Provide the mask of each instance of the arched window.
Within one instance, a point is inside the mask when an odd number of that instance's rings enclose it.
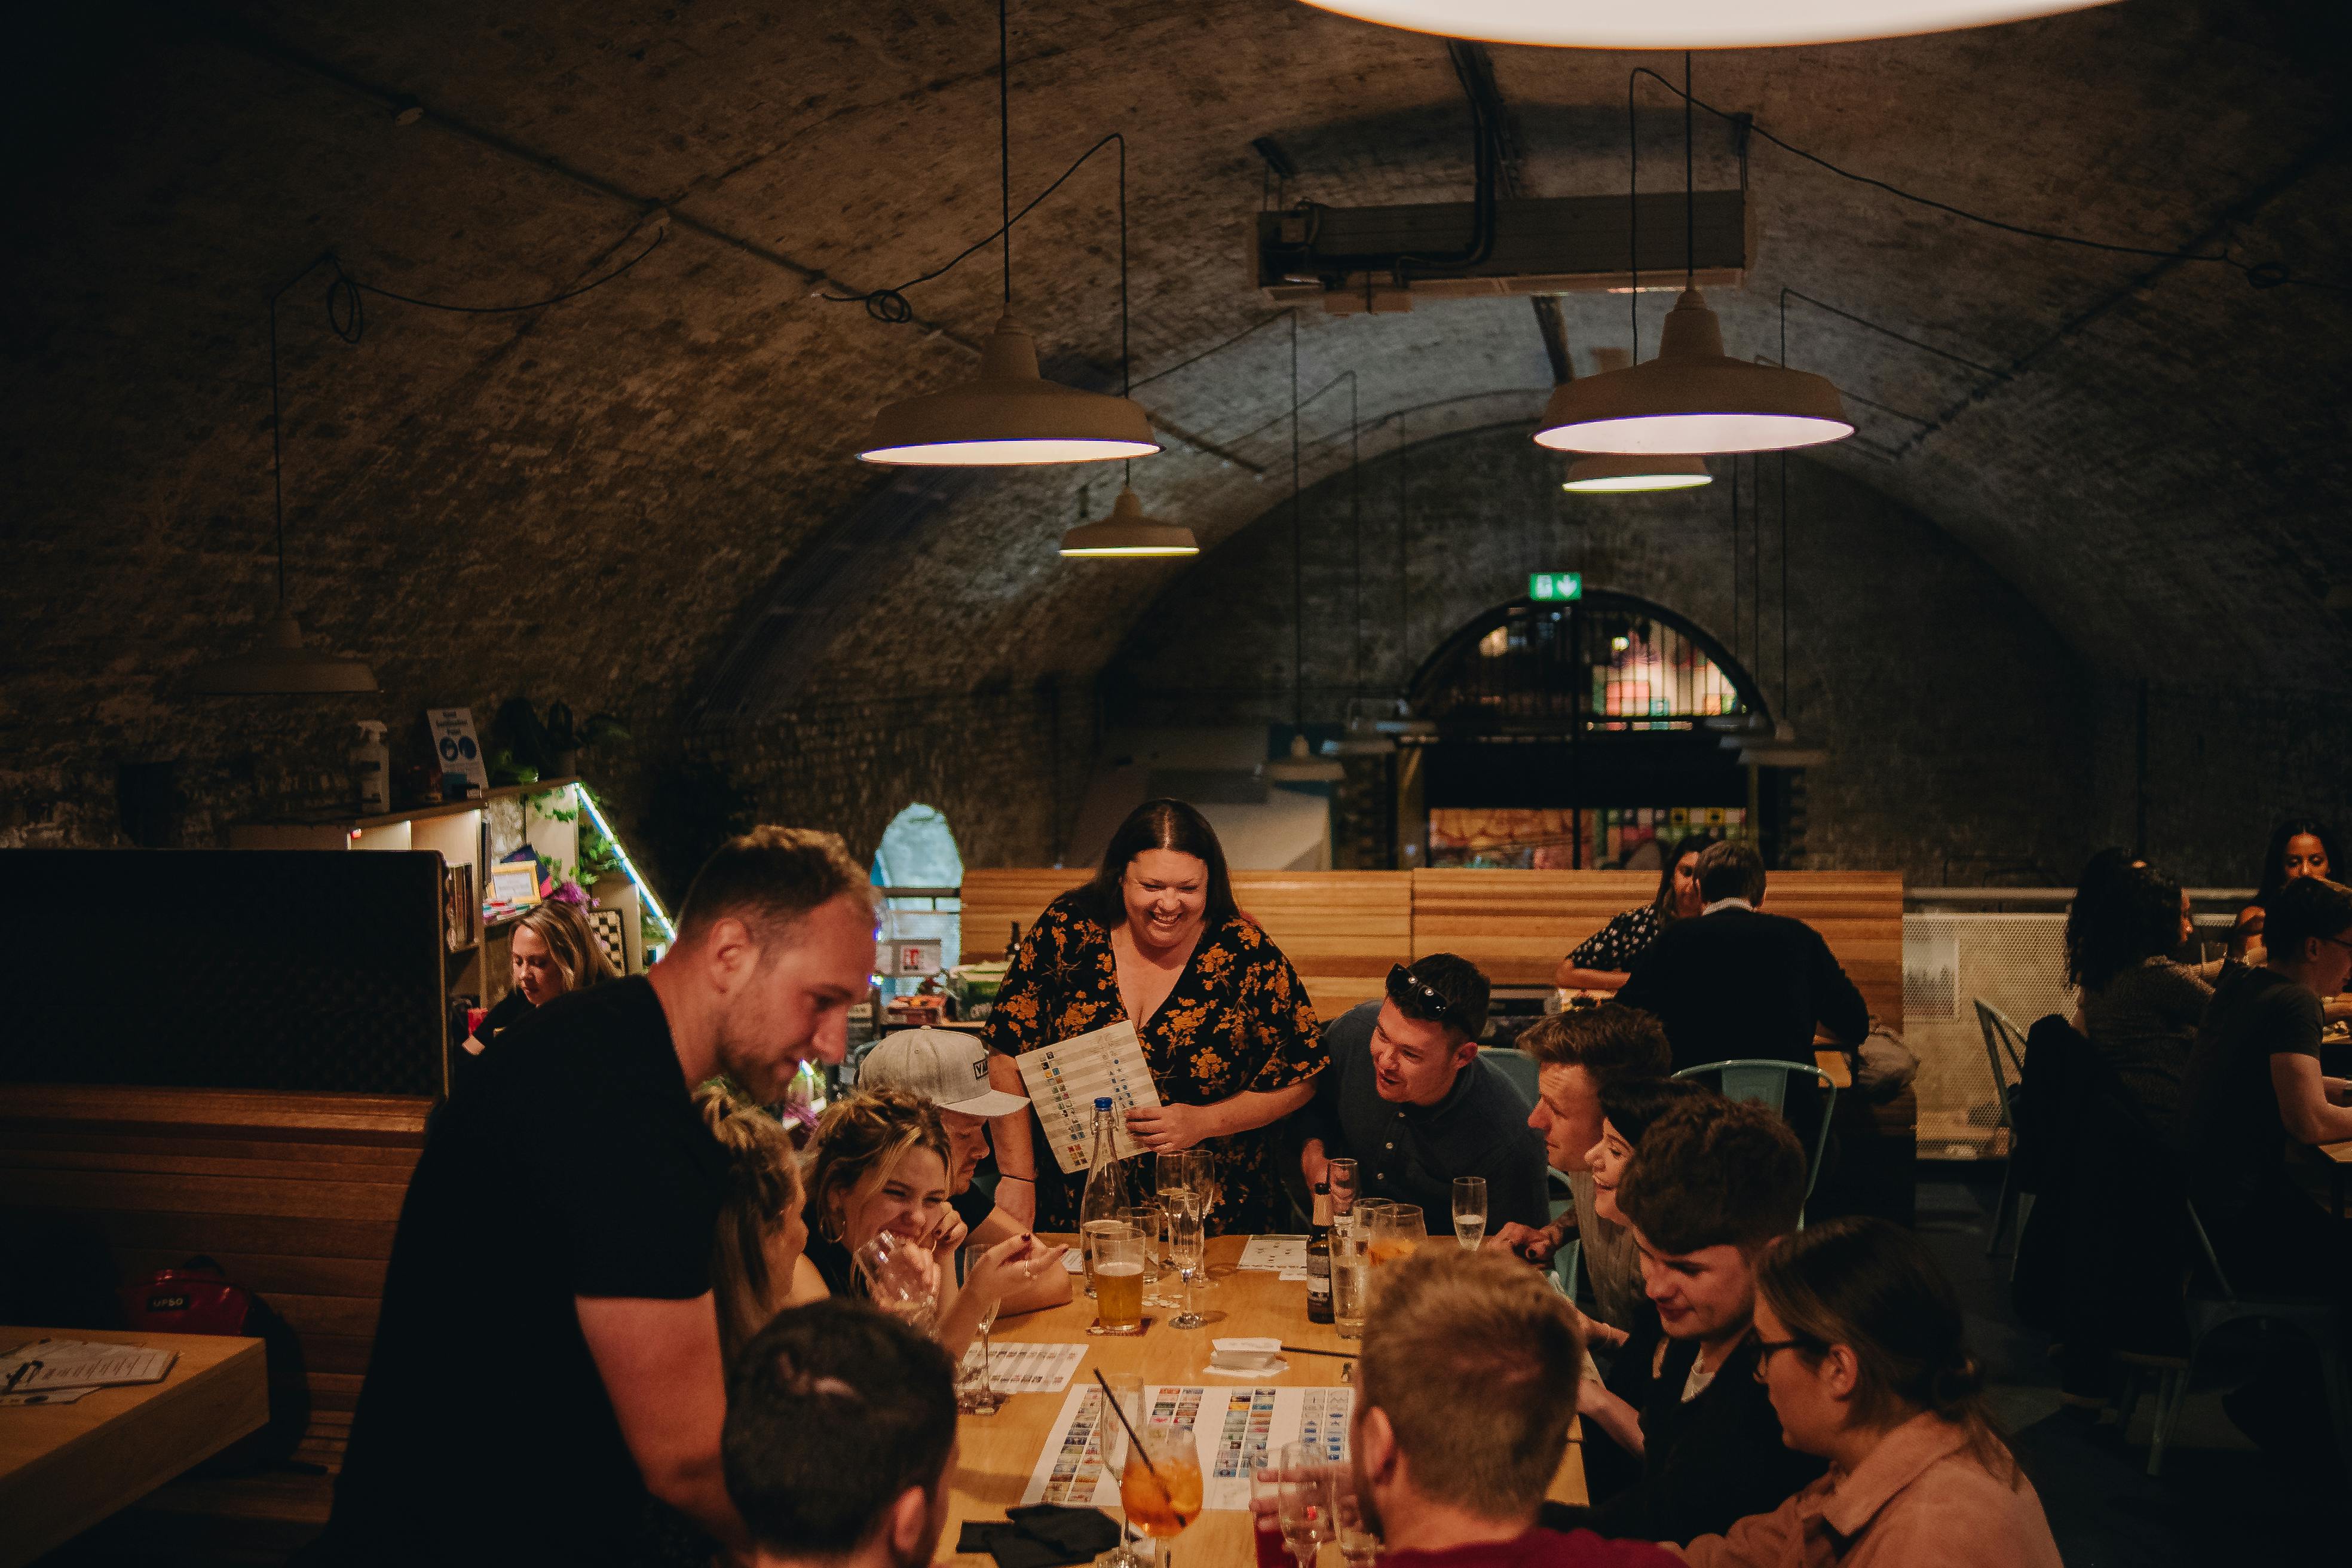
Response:
[[[1458,627],[1424,663],[1412,688],[1412,710],[1435,731],[1409,737],[1428,836],[1426,865],[1539,868],[1655,867],[1662,843],[1694,833],[1738,837],[1755,835],[1771,784],[1755,779],[1722,744],[1724,721],[1766,713],[1756,686],[1717,641],[1680,615],[1633,596],[1602,592],[1566,605],[1516,600]]]
[[[955,889],[961,884],[963,868],[959,849],[943,815],[929,805],[916,803],[902,810],[886,828],[874,857],[870,880],[882,889]],[[940,944],[940,969],[952,969],[960,961],[959,939],[960,900],[935,893],[885,896],[885,941],[937,940]],[[903,978],[888,987],[895,994],[912,993],[922,977]]]

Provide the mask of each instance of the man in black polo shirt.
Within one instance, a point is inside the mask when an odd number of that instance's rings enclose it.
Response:
[[[1708,846],[1696,865],[1704,907],[1700,918],[1674,922],[1635,961],[1616,1002],[1654,1015],[1667,1033],[1675,1070],[1732,1058],[1767,1058],[1811,1064],[1817,1025],[1843,1045],[1859,1046],[1869,1034],[1869,1007],[1819,934],[1801,920],[1761,912],[1767,879],[1761,856],[1747,842],[1728,841]]]
[[[1362,1003],[1334,1020],[1325,1031],[1331,1066],[1318,1079],[1315,1098],[1302,1113],[1307,1130],[1301,1167],[1309,1187],[1325,1180],[1329,1159],[1348,1156],[1359,1161],[1361,1194],[1420,1205],[1430,1235],[1453,1234],[1452,1182],[1462,1175],[1486,1179],[1489,1230],[1511,1224],[1540,1227],[1549,1217],[1542,1140],[1528,1124],[1528,1108],[1510,1084],[1479,1058],[1476,1041],[1485,1026],[1490,984],[1476,966],[1454,954],[1437,954],[1391,969],[1385,1001]]]
[[[508,1031],[460,1096],[436,1110],[401,1212],[373,1348],[329,1530],[311,1562],[618,1563],[637,1559],[651,1494],[734,1552],[750,1544],[720,1475],[724,1377],[709,1266],[729,1168],[688,1099],[694,1086],[725,1074],[758,1101],[778,1101],[801,1060],[844,1058],[848,1005],[864,995],[874,956],[875,907],[867,878],[831,834],[765,826],[723,846],[699,873],[683,905],[676,944],[647,974],[561,996]]]

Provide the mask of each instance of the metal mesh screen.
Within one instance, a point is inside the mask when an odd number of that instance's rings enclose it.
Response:
[[[1997,1081],[1973,1003],[1980,999],[2007,1016],[2021,1033],[2047,1013],[2071,1014],[2075,1000],[2064,982],[2063,913],[1931,912],[1905,915],[1905,1041],[1922,1061],[1917,1083],[1919,1153],[1926,1158],[1984,1158],[2006,1155],[2006,1137],[2000,1127]]]

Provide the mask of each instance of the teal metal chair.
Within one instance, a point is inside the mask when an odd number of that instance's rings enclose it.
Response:
[[[1572,1302],[1576,1300],[1580,1281],[1580,1239],[1572,1239],[1564,1243],[1554,1254],[1551,1267],[1552,1278],[1556,1287],[1566,1299]]]
[[[1788,1084],[1792,1076],[1814,1079],[1823,1092],[1821,1122],[1809,1154],[1806,1196],[1809,1200],[1818,1174],[1834,1110],[1837,1090],[1833,1079],[1815,1064],[1769,1058],[1736,1058],[1686,1068],[1672,1075],[1677,1079],[1693,1079],[1714,1074],[1720,1090],[1729,1099],[1763,1105],[1776,1114],[1784,1115]]]
[[[2009,1150],[1985,1255],[1994,1256],[2006,1226],[2020,1154],[2016,1109],[2022,1084],[2022,1032],[2000,1011],[1978,997],[1973,1003],[1988,1053],[1989,1063],[1996,1089],[1996,1108],[2000,1127],[2009,1132]],[[2020,1247],[2033,1201],[2032,1193],[2015,1191],[2017,1244]],[[2014,1247],[2011,1256],[2011,1278],[2015,1276],[2016,1258]]]
[[[1528,1111],[1532,1112],[1538,1098],[1539,1069],[1534,1057],[1515,1047],[1480,1047],[1479,1058],[1497,1071],[1519,1095]]]

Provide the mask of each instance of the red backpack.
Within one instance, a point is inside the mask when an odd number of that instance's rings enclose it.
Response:
[[[205,1463],[195,1474],[237,1473],[287,1466],[310,1423],[310,1401],[300,1342],[286,1321],[247,1288],[229,1280],[214,1258],[199,1256],[122,1287],[120,1292],[127,1326],[138,1331],[244,1336],[264,1341],[270,1415],[265,1426]]]

